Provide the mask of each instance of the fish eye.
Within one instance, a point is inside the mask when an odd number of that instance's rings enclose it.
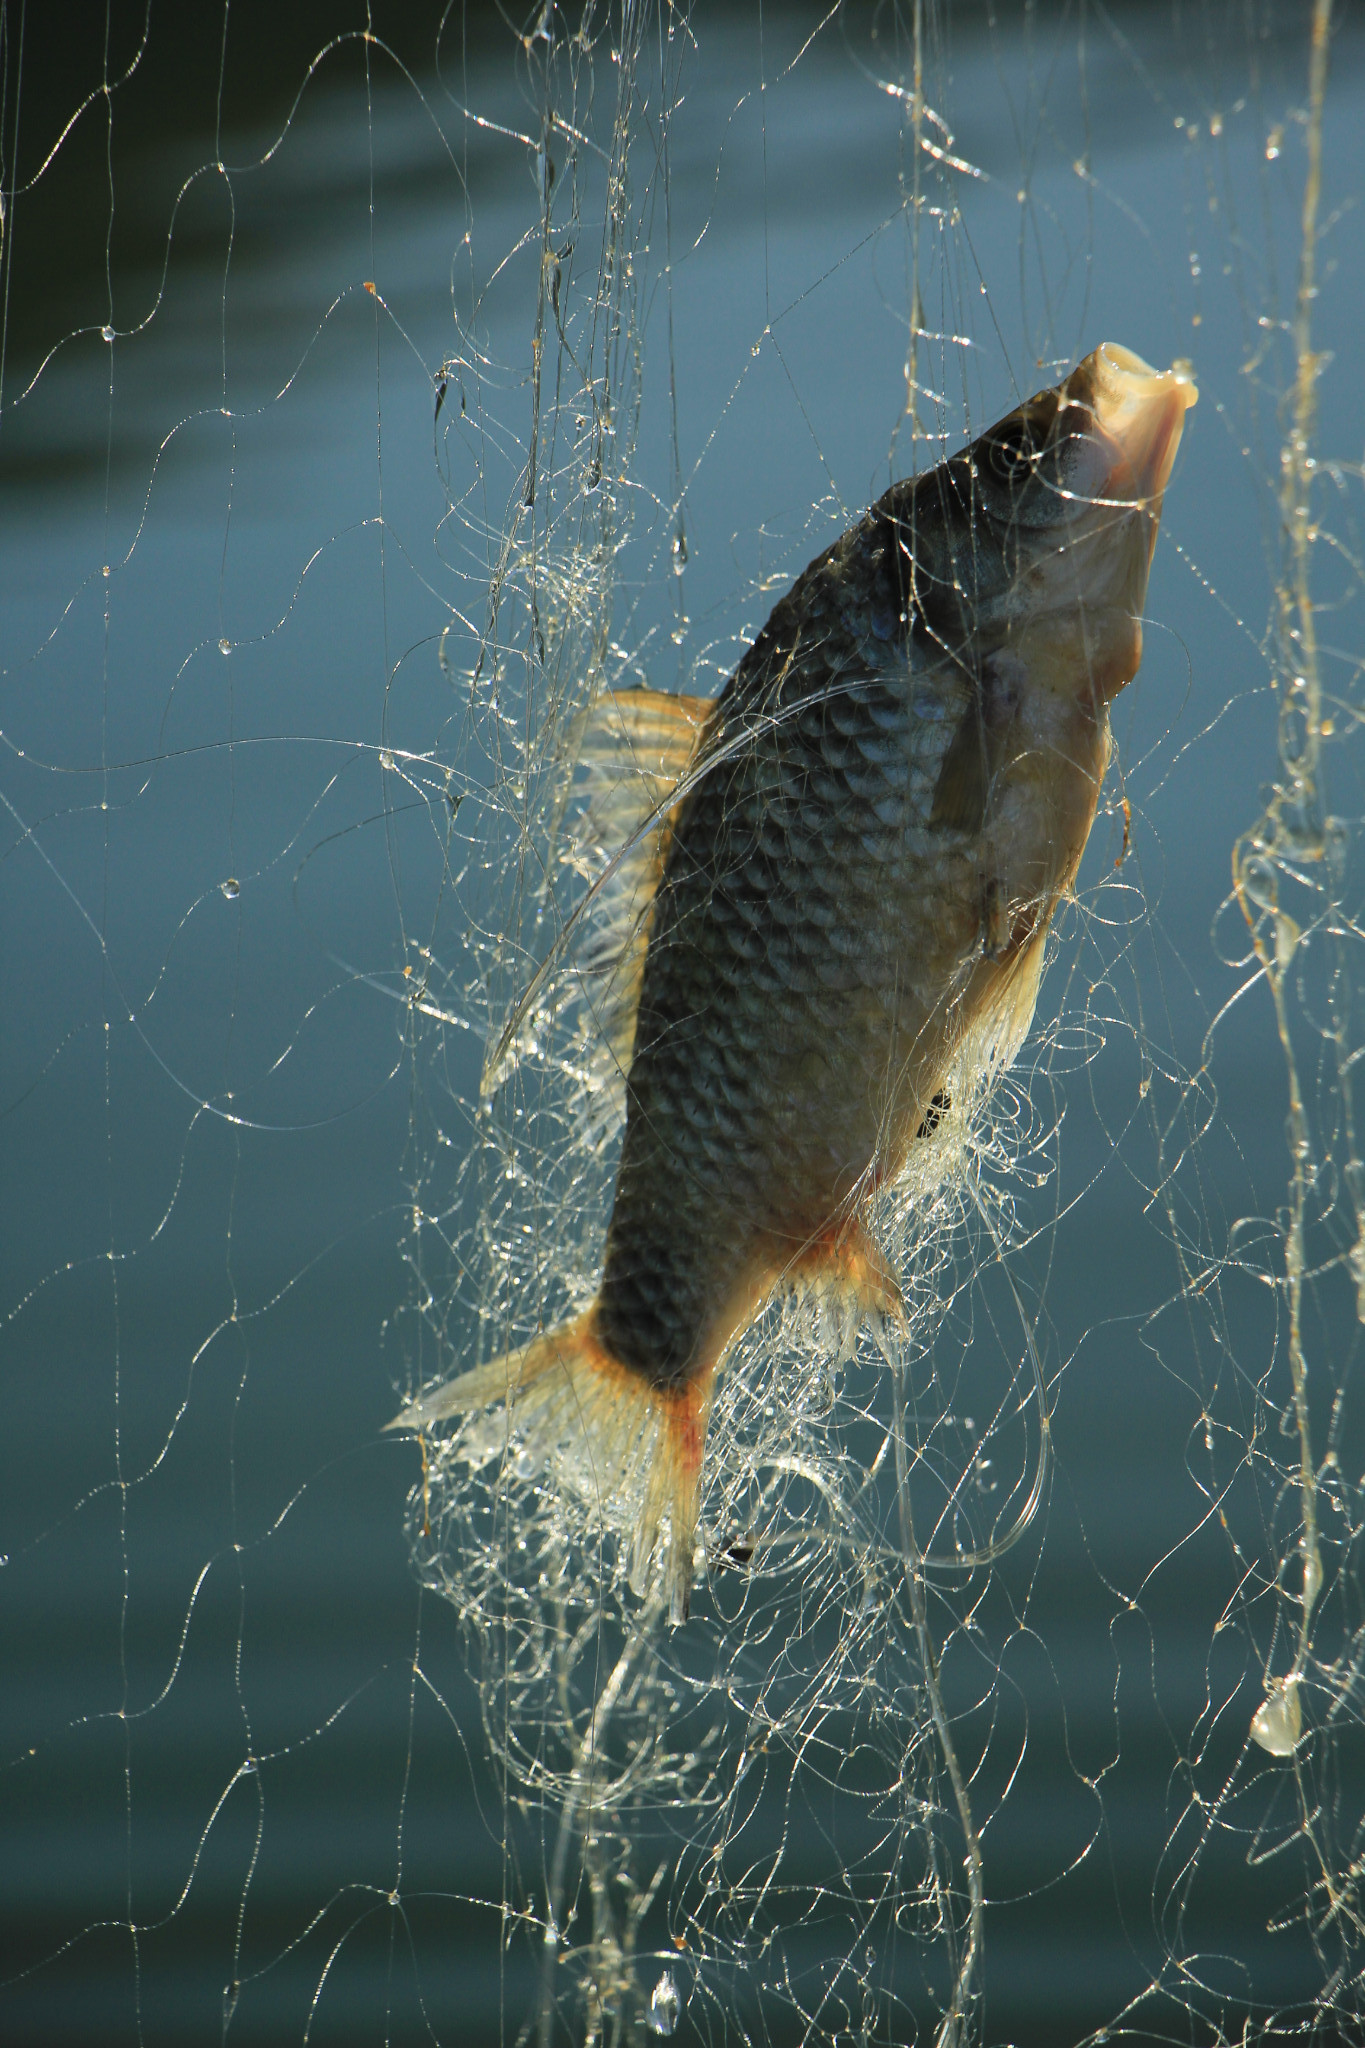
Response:
[[[983,465],[990,478],[1008,488],[1011,500],[1015,500],[1042,470],[1053,452],[1058,414],[1058,395],[1054,392],[1041,392],[1026,401],[984,438]]]
[[[1026,424],[1018,422],[988,444],[988,462],[993,473],[1001,480],[1012,485],[1022,484],[1035,472],[1040,452]]]

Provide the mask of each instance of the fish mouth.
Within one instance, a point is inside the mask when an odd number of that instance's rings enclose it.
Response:
[[[1141,504],[1158,515],[1179,445],[1186,411],[1197,402],[1198,394],[1190,364],[1182,359],[1162,373],[1121,344],[1105,343],[1087,357],[1067,381],[1065,396],[1088,404],[1097,425],[1116,453],[1100,495],[1107,500]]]

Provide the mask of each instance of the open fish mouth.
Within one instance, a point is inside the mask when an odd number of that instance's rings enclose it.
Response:
[[[1137,503],[1158,514],[1180,442],[1186,411],[1197,402],[1198,394],[1189,363],[1177,360],[1168,371],[1159,372],[1134,352],[1117,343],[1105,343],[1091,353],[1064,386],[1064,397],[1079,399],[1090,406],[1096,424],[1115,453],[1097,496],[1118,503]]]

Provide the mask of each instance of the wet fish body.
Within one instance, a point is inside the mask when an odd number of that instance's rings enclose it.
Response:
[[[410,1428],[510,1397],[520,1426],[544,1438],[586,1429],[608,1487],[638,1496],[632,1576],[643,1585],[661,1534],[673,1616],[686,1611],[703,1451],[714,1381],[729,1347],[778,1286],[808,1287],[843,1297],[855,1311],[899,1312],[895,1277],[864,1221],[875,1188],[898,1177],[948,1096],[1009,1063],[1032,1021],[1050,918],[1081,863],[1109,756],[1108,706],[1141,660],[1141,614],[1163,494],[1194,386],[1180,370],[1159,375],[1127,351],[1109,345],[933,471],[897,485],[799,577],[714,704],[635,691],[607,700],[598,714],[633,759],[646,733],[655,793],[628,930],[633,962],[609,1037],[626,1078],[626,1123],[597,1302],[577,1323],[434,1391],[395,1419]]]

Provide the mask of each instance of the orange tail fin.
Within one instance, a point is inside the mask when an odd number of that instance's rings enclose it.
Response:
[[[434,1422],[507,1403],[510,1424],[539,1456],[561,1448],[570,1450],[602,1515],[631,1530],[629,1582],[639,1596],[647,1591],[656,1552],[662,1549],[663,1589],[672,1622],[680,1623],[688,1613],[699,1507],[701,1466],[714,1377],[678,1391],[656,1389],[639,1373],[619,1363],[596,1338],[594,1309],[578,1320],[439,1387],[405,1407],[386,1428],[421,1431]]]

